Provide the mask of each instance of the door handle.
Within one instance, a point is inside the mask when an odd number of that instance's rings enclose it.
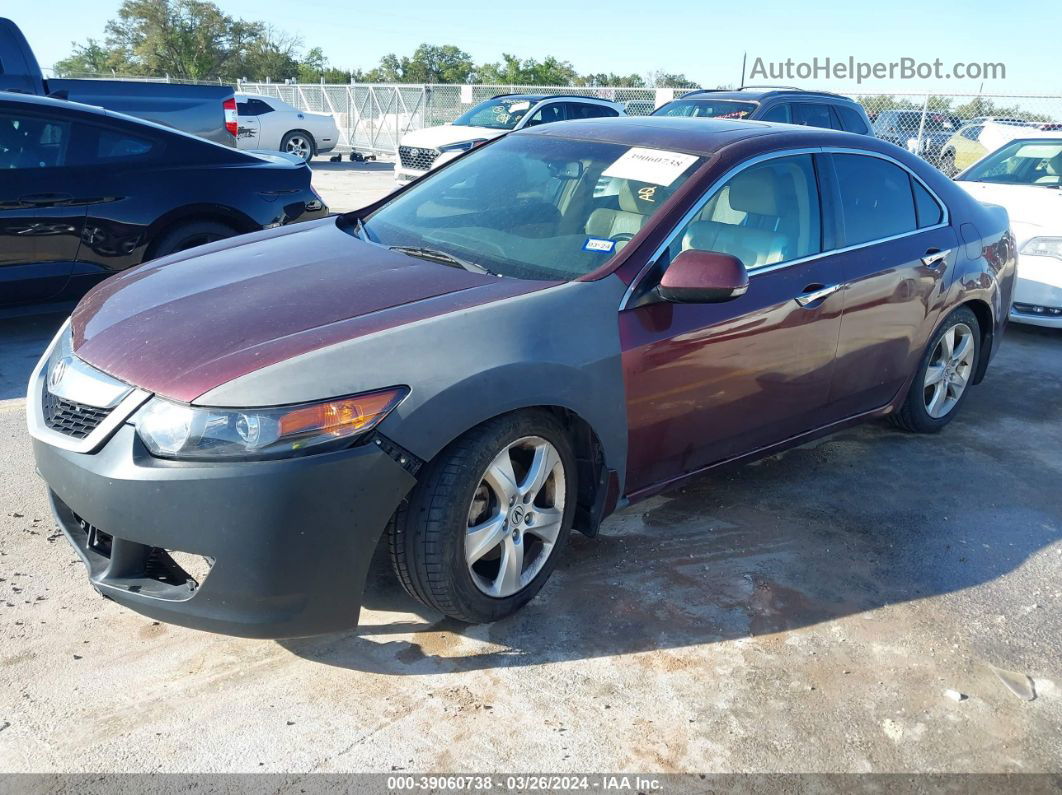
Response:
[[[809,285],[802,294],[795,298],[796,302],[802,307],[806,307],[842,289],[845,285],[839,284],[829,286]]]
[[[39,207],[54,206],[72,201],[74,197],[70,194],[60,193],[41,193],[22,196],[19,200],[21,204]]]
[[[925,267],[935,270],[939,270],[945,266],[948,255],[951,253],[951,249],[945,250],[929,249],[921,259]]]

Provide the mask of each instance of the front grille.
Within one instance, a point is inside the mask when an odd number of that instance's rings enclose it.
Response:
[[[97,428],[110,413],[112,409],[102,409],[66,400],[53,395],[45,386],[42,397],[42,411],[45,424],[50,429],[77,439],[84,439]]]
[[[1062,307],[1052,307],[1014,302],[1013,306],[1014,310],[1021,314],[1047,316],[1048,317],[1062,317]]]
[[[436,150],[416,147],[400,146],[398,151],[402,167],[409,169],[425,171],[429,170],[440,153]]]

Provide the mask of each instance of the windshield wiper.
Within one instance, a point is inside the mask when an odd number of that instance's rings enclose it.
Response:
[[[389,250],[396,251],[412,256],[436,262],[453,267],[461,268],[471,272],[497,276],[501,276],[477,264],[463,259],[444,251],[427,247],[393,245],[388,246]]]

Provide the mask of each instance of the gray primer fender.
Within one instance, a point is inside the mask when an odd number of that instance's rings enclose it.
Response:
[[[515,409],[544,405],[559,406],[575,412],[591,426],[601,442],[607,467],[617,472],[622,490],[627,455],[627,419],[617,315],[625,284],[615,275],[593,282],[572,282],[451,314],[428,318],[326,347],[242,376],[202,394],[194,403],[225,408],[290,404],[352,394],[395,385],[408,385],[412,393],[380,426],[380,432],[422,459],[429,460],[452,440],[487,419]]]

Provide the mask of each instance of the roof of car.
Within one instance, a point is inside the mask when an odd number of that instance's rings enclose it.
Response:
[[[675,99],[721,99],[751,101],[761,101],[769,97],[779,95],[797,95],[811,97],[826,97],[847,102],[854,102],[849,97],[825,91],[806,90],[794,87],[747,86],[741,89],[734,90],[718,89],[697,89],[682,95]]]
[[[101,107],[55,97],[31,95],[17,92],[0,92],[0,100],[7,102],[13,102],[36,105],[46,108],[59,108],[103,115],[113,115]]]
[[[533,102],[539,102],[548,99],[583,100],[599,103],[614,104],[618,104],[609,100],[598,97],[576,94],[528,94],[517,93],[513,94],[502,94],[496,95],[490,99],[527,100]]]
[[[731,144],[749,138],[785,135],[784,146],[820,146],[826,143],[878,150],[878,140],[869,136],[811,127],[755,121],[661,116],[629,116],[614,118],[558,122],[523,129],[511,135],[544,135],[563,138],[586,139],[635,147],[655,148],[708,156]]]

